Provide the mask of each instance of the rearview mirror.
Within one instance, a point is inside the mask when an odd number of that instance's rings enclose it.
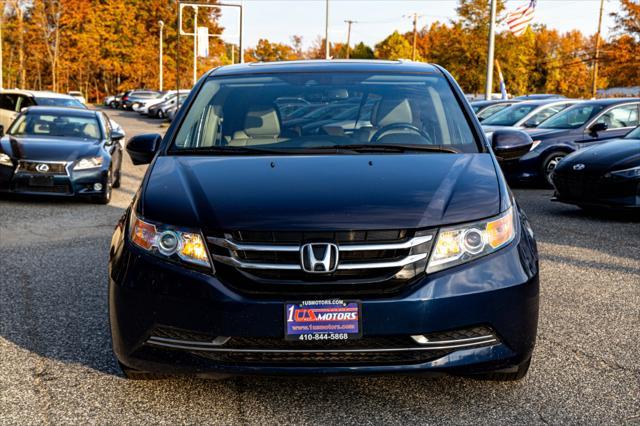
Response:
[[[608,125],[606,123],[602,122],[598,122],[589,127],[589,132],[593,134],[597,134],[599,132],[605,131],[608,129]]]
[[[153,159],[162,141],[162,137],[158,134],[145,134],[132,137],[128,142],[126,146],[126,149],[134,165],[149,164]]]
[[[528,153],[532,146],[533,142],[530,136],[525,132],[518,130],[496,130],[492,136],[492,147],[495,154],[499,161],[516,160]]]

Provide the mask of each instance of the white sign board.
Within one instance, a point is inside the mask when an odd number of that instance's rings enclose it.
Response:
[[[197,36],[197,52],[198,57],[209,57],[209,38],[208,27],[198,27]]]

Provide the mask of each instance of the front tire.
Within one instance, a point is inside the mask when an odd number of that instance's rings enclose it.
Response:
[[[163,111],[162,110],[158,110],[157,117],[161,119],[165,118],[165,115]]]
[[[126,366],[118,361],[119,366],[125,378],[129,380],[156,380],[163,379],[167,377],[159,374],[149,373],[133,369]]]
[[[526,376],[531,364],[531,357],[519,365],[516,371],[511,372],[506,372],[498,371],[485,373],[475,374],[467,377],[478,380],[495,381],[517,381],[521,380]]]
[[[567,155],[565,152],[557,151],[558,152],[553,152],[546,156],[542,164],[541,172],[545,182],[548,186],[554,186],[551,178],[553,172],[557,166],[560,161]]]

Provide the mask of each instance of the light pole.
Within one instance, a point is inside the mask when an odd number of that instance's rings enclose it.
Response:
[[[352,24],[357,23],[357,21],[351,20],[345,20],[344,22],[348,24],[347,40],[346,49],[346,59],[350,59],[350,42],[351,28]]]
[[[164,23],[161,19],[158,22],[160,28],[159,33],[159,90],[162,91],[163,89],[163,31]]]
[[[493,87],[493,73],[494,59],[495,37],[495,26],[496,16],[497,0],[491,0],[491,13],[489,33],[488,50],[487,65],[486,78],[485,95],[485,99],[490,100],[492,95]]]
[[[325,59],[329,59],[330,57],[329,31],[329,0],[325,0],[326,5],[325,16]]]
[[[597,30],[595,44],[595,52],[593,64],[592,89],[592,97],[595,98],[597,94],[598,65],[599,61],[600,40],[602,23],[604,4],[604,0],[601,0],[600,7],[598,28]]]

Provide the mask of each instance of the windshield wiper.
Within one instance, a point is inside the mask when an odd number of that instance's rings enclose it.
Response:
[[[346,145],[324,146],[311,148],[314,149],[333,150],[337,151],[346,150],[358,152],[397,152],[418,151],[435,152],[460,153],[458,150],[438,145],[417,145],[395,144],[350,144]]]
[[[196,155],[219,154],[225,154],[232,155],[240,153],[257,154],[271,155],[274,154],[295,154],[297,150],[283,150],[238,146],[209,146],[211,147],[191,148],[180,148],[171,150],[170,153],[180,155]]]

